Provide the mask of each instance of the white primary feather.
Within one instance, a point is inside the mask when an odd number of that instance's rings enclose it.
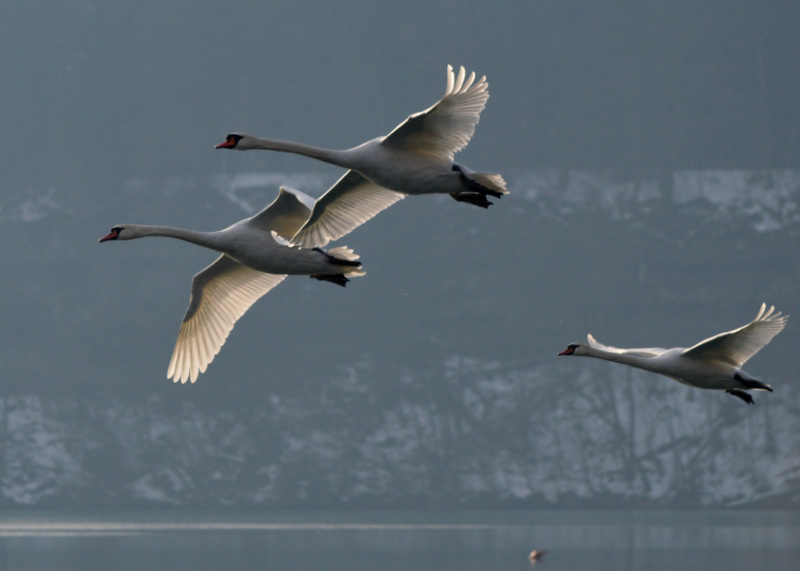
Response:
[[[223,254],[212,264],[194,277],[192,283],[190,304],[182,322],[168,370],[167,377],[183,383],[189,380],[194,383],[200,373],[204,373],[207,367],[219,352],[238,319],[242,317],[255,302],[286,278],[285,274],[272,274],[256,271],[235,261]]]
[[[317,200],[308,220],[291,240],[294,245],[305,247],[317,247],[322,246],[347,234],[405,196],[404,194],[388,190],[373,183],[351,169],[342,177],[325,193]]]
[[[774,306],[767,307],[763,302],[760,309],[753,321],[746,325],[728,332],[724,332],[704,340],[684,351],[684,356],[698,359],[719,361],[736,368],[742,367],[747,361],[767,344],[785,327],[788,317],[779,312],[775,312]]]

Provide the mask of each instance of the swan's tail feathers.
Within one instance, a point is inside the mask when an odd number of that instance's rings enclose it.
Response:
[[[744,376],[740,371],[734,375],[734,379],[742,384],[742,388],[748,390],[760,390],[770,392],[774,392],[771,386],[758,380],[751,377]]]
[[[754,401],[751,395],[744,391],[737,389],[728,389],[724,391],[742,400],[748,404],[754,404]]]
[[[352,277],[364,276],[366,272],[361,269],[362,265],[359,260],[360,256],[351,249],[345,246],[341,246],[326,251],[325,253],[331,263],[340,266],[345,266],[348,268],[343,272],[343,276]]]
[[[360,257],[351,249],[345,246],[341,246],[324,251],[324,252],[331,262],[341,265],[354,266],[361,267]],[[318,252],[323,250],[317,248]]]
[[[487,208],[494,203],[488,200],[487,195],[498,199],[509,192],[506,189],[506,184],[502,176],[498,174],[477,173],[473,172],[466,173],[461,167],[453,167],[460,173],[462,182],[468,191],[456,193],[451,193],[451,197],[458,201],[475,205],[483,208]]]
[[[476,172],[469,168],[459,164],[453,163],[451,167],[452,171],[458,173],[461,183],[471,192],[475,192],[489,195],[498,198],[505,194],[508,194],[507,185],[503,177],[499,174]]]
[[[473,191],[485,193],[496,198],[500,198],[503,194],[508,194],[507,185],[503,177],[499,174],[485,173],[470,173],[466,178],[468,188]]]

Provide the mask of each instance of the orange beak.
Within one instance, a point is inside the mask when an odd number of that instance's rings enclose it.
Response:
[[[236,140],[232,138],[228,138],[230,139],[226,139],[223,143],[218,144],[213,148],[218,149],[231,148],[235,146],[236,142]]]
[[[117,239],[119,235],[119,230],[115,229],[113,229],[109,234],[99,239],[101,243],[105,241]]]

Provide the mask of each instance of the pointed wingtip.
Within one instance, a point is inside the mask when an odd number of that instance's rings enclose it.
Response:
[[[464,66],[460,66],[457,78],[456,78],[454,90],[456,92],[460,92],[464,86],[464,82],[466,74],[466,70],[465,70]]]
[[[447,77],[445,95],[452,93],[455,79],[453,70],[452,66],[448,63],[447,70]]]
[[[767,307],[766,303],[762,302],[759,312],[753,321],[773,321],[777,322],[779,321],[784,325],[788,321],[789,315],[784,315],[782,311],[777,311],[774,305]]]

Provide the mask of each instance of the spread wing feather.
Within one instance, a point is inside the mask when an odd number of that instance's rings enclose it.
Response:
[[[203,373],[219,352],[238,319],[261,297],[281,282],[286,276],[260,272],[246,267],[223,254],[212,264],[193,277],[190,303],[181,326],[166,377],[184,383],[189,379],[193,384],[199,375]]]
[[[314,204],[314,199],[301,191],[288,187],[282,186],[276,199],[263,210],[249,219],[249,223],[265,231],[274,231],[279,235],[287,239],[291,238],[307,221],[311,213],[311,209]]]
[[[350,170],[343,176],[324,194],[316,202],[308,220],[291,240],[292,245],[306,248],[321,247],[347,234],[396,202],[402,199],[405,195],[378,185],[368,180],[356,171]]]
[[[469,143],[489,96],[488,85],[484,76],[476,82],[474,71],[467,78],[464,67],[460,68],[458,76],[454,75],[452,66],[447,66],[447,86],[444,96],[434,105],[426,110],[411,115],[384,138],[381,144],[404,150],[430,154],[452,160],[455,154]]]
[[[724,332],[704,340],[684,351],[683,356],[727,363],[734,367],[739,368],[768,343],[785,327],[788,317],[780,312],[776,312],[774,306],[767,307],[763,302],[756,317],[749,324],[728,332]]]

